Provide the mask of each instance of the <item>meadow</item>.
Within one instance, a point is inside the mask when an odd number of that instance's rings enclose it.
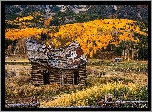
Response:
[[[8,67],[5,69],[9,70],[12,66],[16,66],[16,68],[20,68],[20,70],[17,75],[12,76],[10,71],[7,75],[11,77],[6,77],[5,80],[5,100],[12,101],[13,99],[20,98],[26,98],[34,96],[37,96],[38,100],[40,103],[40,107],[55,107],[59,106],[63,107],[70,106],[100,106],[102,101],[104,101],[105,94],[109,94],[107,93],[113,94],[113,99],[116,100],[133,100],[144,101],[148,100],[148,63],[145,61],[123,62],[119,62],[103,61],[96,59],[89,59],[86,70],[87,76],[86,87],[81,88],[75,85],[71,85],[69,86],[53,84],[37,86],[32,85],[30,78],[31,78],[30,73],[25,70],[30,70],[30,65],[5,65]]]

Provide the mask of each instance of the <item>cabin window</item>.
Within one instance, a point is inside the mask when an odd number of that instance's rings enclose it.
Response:
[[[44,72],[43,77],[44,75],[44,84],[50,84],[49,77],[49,72]]]
[[[75,71],[74,74],[74,84],[77,85],[78,83],[79,76],[77,71]]]

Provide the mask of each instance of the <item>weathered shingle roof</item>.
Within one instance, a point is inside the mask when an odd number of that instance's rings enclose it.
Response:
[[[84,54],[82,49],[81,48],[79,43],[78,42],[74,42],[72,43],[68,46],[64,48],[54,49],[50,49],[49,52],[46,52],[47,49],[45,44],[41,42],[36,41],[38,40],[27,39],[26,43],[27,47],[27,53],[28,57],[31,62],[35,62],[41,64],[43,64],[44,63],[40,61],[42,60],[46,60],[47,62],[47,66],[54,68],[69,69],[75,69],[82,65],[86,64],[87,62],[87,60]]]

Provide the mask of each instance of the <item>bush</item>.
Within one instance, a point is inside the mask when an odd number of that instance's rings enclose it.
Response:
[[[27,75],[24,70],[21,70],[19,73],[19,75],[23,76]]]

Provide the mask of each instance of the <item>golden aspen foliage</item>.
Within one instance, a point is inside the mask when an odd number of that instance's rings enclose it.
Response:
[[[20,18],[18,17],[13,21],[16,22],[21,22],[27,20],[32,20],[33,18],[34,17],[30,15],[28,16]]]
[[[103,47],[105,50],[109,43],[110,44],[114,44],[116,47],[121,41],[128,40],[136,42],[139,42],[139,39],[137,40],[134,39],[134,33],[138,33],[147,36],[147,34],[146,33],[141,31],[139,27],[140,26],[135,25],[136,21],[125,19],[105,19],[103,20],[96,20],[82,23],[78,23],[62,25],[60,26],[59,31],[54,34],[54,38],[60,37],[59,41],[61,42],[68,38],[69,42],[68,40],[65,45],[68,45],[70,41],[71,42],[75,40],[77,40],[80,44],[85,54],[90,57],[93,57],[93,53],[94,55],[98,49],[102,49]],[[114,38],[117,37],[117,39]],[[116,32],[115,34],[113,33]],[[110,42],[111,41],[113,42]]]
[[[47,35],[51,38],[50,39],[49,41],[52,41],[52,46],[57,47],[62,47],[69,44],[73,41],[77,40],[80,44],[86,56],[93,57],[94,54],[96,54],[97,50],[104,49],[110,44],[114,44],[115,46],[119,45],[120,42],[126,40],[132,41],[138,43],[139,41],[138,37],[136,40],[134,37],[134,33],[138,33],[145,36],[148,36],[148,34],[142,31],[138,25],[136,23],[137,21],[130,20],[126,19],[105,19],[101,20],[97,20],[81,23],[67,24],[59,26],[59,30],[52,33],[51,32]],[[6,29],[5,38],[9,38],[13,40],[16,39],[25,37],[29,37],[33,35],[38,35],[39,38],[39,36],[43,30],[49,31],[48,30],[50,29],[38,28],[27,28],[23,29]],[[45,25],[49,25],[49,23],[52,18],[50,18],[44,22]],[[51,30],[51,25],[50,28]]]
[[[47,30],[43,28],[26,28],[24,29],[9,29],[5,30],[5,38],[9,38],[9,39],[13,40],[21,38],[28,37],[37,36],[35,37],[40,38],[40,35],[42,31]]]

